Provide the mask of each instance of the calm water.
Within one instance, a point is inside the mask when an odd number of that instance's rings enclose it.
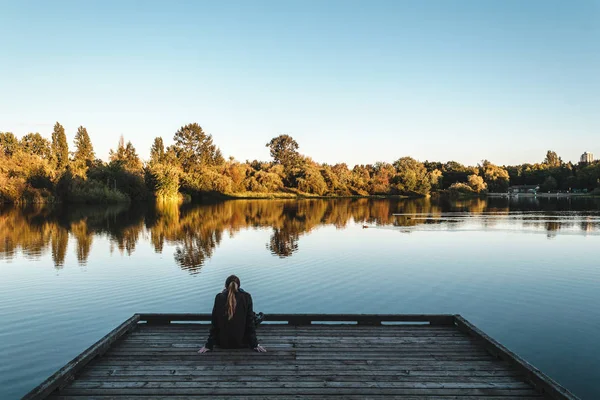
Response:
[[[243,287],[253,294],[256,309],[269,313],[460,313],[584,399],[600,398],[597,382],[600,377],[600,199],[536,199],[442,202],[426,200],[377,200],[235,201],[191,207],[158,209],[136,208],[0,209],[0,399],[18,398],[135,312],[210,312],[214,296],[230,273],[240,275]]]

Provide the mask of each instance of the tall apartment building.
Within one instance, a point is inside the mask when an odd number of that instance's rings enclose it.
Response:
[[[594,160],[593,154],[591,153],[585,152],[581,155],[580,162],[581,163],[592,163]]]

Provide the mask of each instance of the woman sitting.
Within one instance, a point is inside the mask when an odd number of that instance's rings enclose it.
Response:
[[[256,335],[255,315],[253,311],[253,304],[251,295],[240,288],[240,281],[237,276],[232,275],[227,278],[225,285],[225,289],[220,293],[216,295],[214,305],[212,312],[212,321],[209,337],[206,343],[198,352],[202,354],[212,350],[215,344],[222,348],[228,349],[249,347],[259,352],[266,352],[266,349],[259,344]]]

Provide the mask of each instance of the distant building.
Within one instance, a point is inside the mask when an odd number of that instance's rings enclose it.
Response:
[[[527,193],[532,194],[537,194],[537,192],[540,188],[539,185],[516,185],[514,186],[510,186],[508,189],[508,193],[511,194]]]
[[[581,155],[580,159],[580,163],[584,163],[588,164],[593,162],[594,160],[593,154],[591,153],[585,152]]]

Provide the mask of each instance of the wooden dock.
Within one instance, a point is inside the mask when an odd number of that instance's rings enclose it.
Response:
[[[258,326],[257,333],[261,344],[268,349],[268,353],[257,353],[248,349],[238,350],[217,349],[202,355],[196,353],[207,338],[210,314],[136,314],[122,324],[26,395],[23,399],[170,399],[199,398],[222,399],[226,398],[247,399],[304,398],[391,399],[578,399],[574,395],[491,338],[458,315],[267,315],[268,322]]]

